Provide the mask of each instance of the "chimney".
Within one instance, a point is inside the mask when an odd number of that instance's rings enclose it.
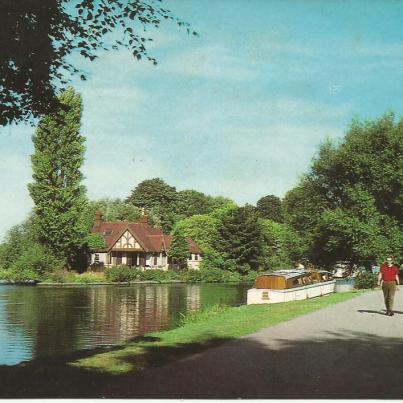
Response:
[[[99,227],[103,221],[102,219],[103,215],[98,209],[95,214],[95,220],[94,227]]]
[[[138,222],[144,224],[148,224],[148,217],[145,211],[144,206],[141,210],[141,216]]]

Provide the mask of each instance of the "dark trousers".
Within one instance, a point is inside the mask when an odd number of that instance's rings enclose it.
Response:
[[[396,290],[396,281],[383,281],[382,286],[382,287],[386,309],[388,311],[392,311],[393,309],[394,298]]]

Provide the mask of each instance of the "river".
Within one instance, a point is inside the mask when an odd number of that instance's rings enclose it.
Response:
[[[11,365],[41,357],[68,353],[100,346],[110,346],[149,332],[174,328],[181,313],[198,310],[202,307],[217,304],[234,306],[246,303],[247,285],[210,284],[142,284],[127,286],[88,286],[66,287],[16,286],[0,286],[0,365]]]

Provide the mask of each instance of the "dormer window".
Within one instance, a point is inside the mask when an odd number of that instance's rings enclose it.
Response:
[[[108,236],[113,234],[113,231],[111,230],[104,230],[103,235]]]

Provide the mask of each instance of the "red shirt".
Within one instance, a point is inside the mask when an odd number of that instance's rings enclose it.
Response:
[[[393,265],[390,267],[385,264],[383,266],[382,264],[380,271],[382,275],[382,280],[385,281],[396,281],[396,275],[399,275],[399,268],[398,270],[397,266]]]

